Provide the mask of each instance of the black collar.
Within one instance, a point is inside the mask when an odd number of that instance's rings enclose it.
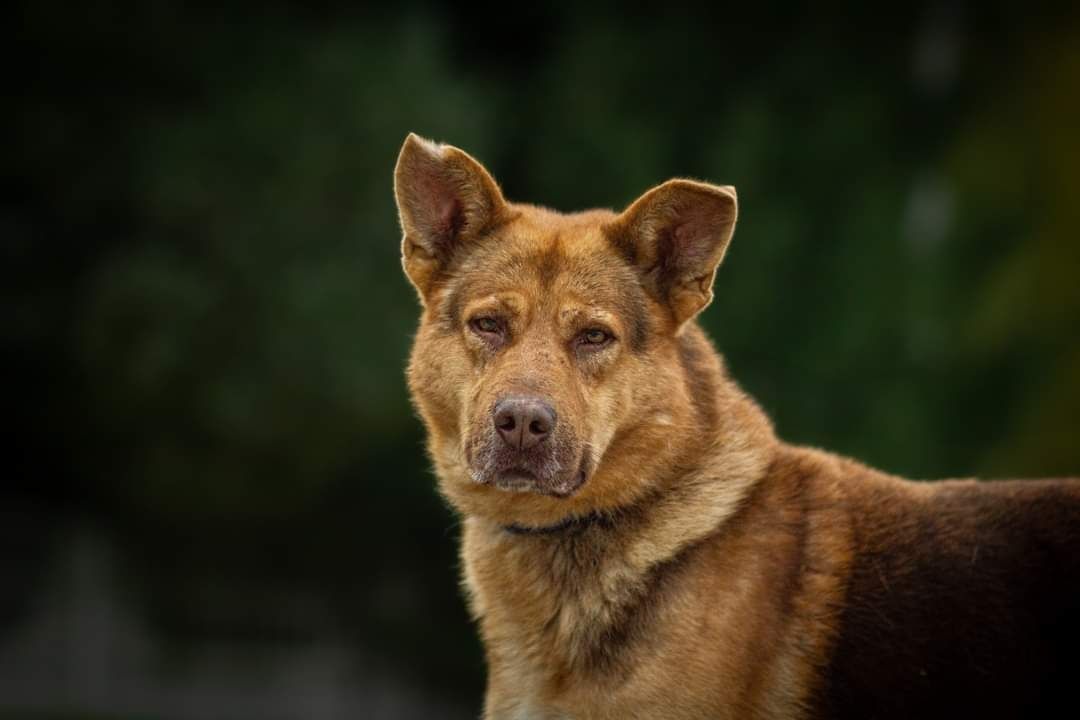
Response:
[[[594,512],[584,516],[572,516],[552,525],[536,527],[522,525],[516,523],[502,526],[504,530],[512,534],[529,536],[540,535],[549,535],[572,530],[582,530],[595,524],[604,523],[604,518],[598,513]]]

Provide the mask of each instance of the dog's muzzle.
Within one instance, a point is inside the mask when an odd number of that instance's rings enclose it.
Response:
[[[470,445],[469,460],[474,480],[483,484],[489,484],[504,490],[518,492],[535,492],[557,496],[567,496],[581,485],[584,479],[579,447],[568,427],[559,427],[557,411],[543,397],[524,395],[511,395],[498,399],[490,412],[490,424]]]

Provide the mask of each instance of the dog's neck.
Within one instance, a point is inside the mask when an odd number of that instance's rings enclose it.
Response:
[[[465,578],[473,612],[482,626],[519,627],[521,647],[537,648],[537,656],[526,662],[539,668],[556,661],[568,671],[583,671],[611,653],[610,637],[662,588],[661,576],[692,548],[718,531],[741,509],[770,466],[778,444],[758,407],[732,384],[723,388],[731,415],[719,421],[712,450],[702,455],[698,464],[678,470],[654,492],[630,506],[591,514],[543,527],[507,526],[479,517],[466,517],[464,527]]]

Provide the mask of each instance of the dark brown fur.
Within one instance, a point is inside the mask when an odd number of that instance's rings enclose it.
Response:
[[[490,174],[461,150],[408,137],[394,177],[403,230],[403,263],[425,306],[410,362],[409,385],[425,425],[441,491],[463,516],[463,582],[487,652],[489,679],[484,715],[491,720],[577,718],[824,718],[1033,717],[1070,702],[1071,656],[1080,641],[1080,484],[1070,481],[910,483],[829,453],[783,444],[758,406],[738,389],[694,318],[711,300],[711,283],[735,227],[735,190],[677,179],[652,189],[623,212],[593,211],[568,215],[505,201]],[[496,413],[510,398],[552,410],[537,445],[506,444]]]

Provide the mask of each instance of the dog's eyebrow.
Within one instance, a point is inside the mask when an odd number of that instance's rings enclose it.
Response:
[[[457,282],[449,291],[443,304],[442,317],[446,330],[450,332],[455,332],[461,323],[461,318],[464,290],[463,283]]]
[[[644,291],[635,282],[631,287],[629,294],[623,297],[624,301],[619,309],[620,313],[626,318],[630,331],[630,347],[633,352],[643,352],[647,343],[649,332],[649,317]]]
[[[639,353],[647,348],[651,325],[646,292],[637,279],[636,275],[628,267],[614,273],[610,280],[617,289],[609,298],[610,306],[623,322],[628,334],[628,345],[633,352]]]

